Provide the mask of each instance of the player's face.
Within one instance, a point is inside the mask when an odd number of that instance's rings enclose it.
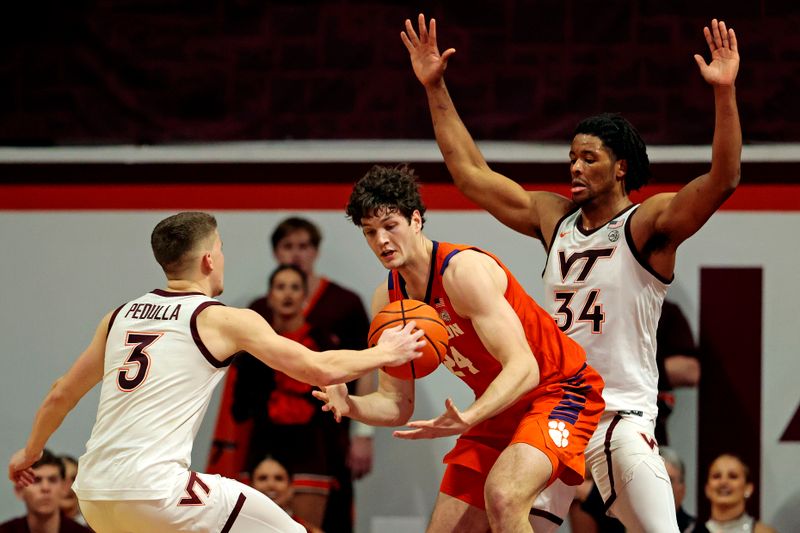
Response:
[[[314,266],[318,253],[311,240],[311,235],[305,230],[297,230],[290,233],[280,240],[274,250],[274,254],[276,261],[280,264],[290,264],[296,266],[305,272],[308,277],[313,274]]]
[[[34,483],[20,490],[20,495],[29,511],[34,514],[43,515],[50,515],[59,511],[61,500],[64,494],[64,481],[61,476],[59,468],[55,465],[42,465],[34,470]]]
[[[666,460],[665,463],[666,469],[671,482],[675,503],[676,509],[680,507],[685,496],[685,484],[681,477],[680,470]]]
[[[223,293],[224,287],[224,256],[222,248],[222,242],[218,232],[215,232],[213,244],[210,252],[212,262],[214,269],[211,274],[212,290],[212,296],[217,296]]]
[[[416,210],[409,222],[401,213],[382,210],[369,217],[361,218],[362,230],[368,244],[373,252],[386,269],[397,269],[406,264],[413,255],[415,239],[421,229],[421,219],[419,214]]]
[[[288,506],[292,496],[291,487],[289,476],[285,468],[279,463],[273,460],[265,460],[260,463],[253,473],[252,486],[270,498],[278,505],[284,509]]]
[[[612,195],[620,185],[626,166],[625,162],[616,160],[611,152],[598,137],[586,134],[578,134],[573,139],[569,154],[570,162],[571,184],[572,199],[576,204],[581,205]]]
[[[746,481],[745,469],[741,462],[735,457],[723,455],[715,460],[711,465],[705,491],[708,498],[712,504],[723,505],[730,505],[744,503],[747,491],[752,490],[752,485]]]
[[[274,278],[267,297],[267,302],[271,310],[278,315],[287,316],[295,316],[301,313],[303,305],[306,295],[306,291],[301,277],[299,273],[289,269],[278,272]]]

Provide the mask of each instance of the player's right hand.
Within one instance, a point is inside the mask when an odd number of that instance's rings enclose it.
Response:
[[[349,400],[349,393],[346,384],[335,384],[312,391],[312,395],[324,403],[322,410],[333,414],[336,421],[341,422],[342,416],[346,416],[350,413],[348,398]]]
[[[11,458],[9,462],[8,473],[8,477],[16,487],[22,488],[32,484],[34,482],[35,476],[31,466],[43,456],[41,451],[37,454],[31,454],[24,448],[17,451]]]
[[[421,339],[425,332],[421,329],[416,329],[416,323],[412,320],[407,323],[404,327],[398,326],[387,329],[381,334],[377,344],[385,353],[389,359],[383,364],[386,366],[398,366],[422,356],[421,350],[425,347],[425,341]]]
[[[429,30],[426,26],[424,14],[420,13],[418,17],[419,36],[414,30],[413,25],[408,18],[405,22],[406,31],[401,32],[401,39],[409,52],[412,66],[417,77],[424,86],[429,87],[441,82],[449,59],[455,52],[453,47],[440,54],[437,43],[435,19],[431,19]]]

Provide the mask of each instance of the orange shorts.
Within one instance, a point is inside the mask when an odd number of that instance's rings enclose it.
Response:
[[[461,436],[454,447],[442,460],[447,466],[439,491],[485,510],[484,487],[487,476],[499,456],[512,443],[526,443],[544,452],[550,460],[553,468],[548,486],[558,478],[568,485],[579,485],[584,479],[584,451],[601,417],[605,405],[601,395],[604,383],[598,373],[587,365],[573,377],[537,388],[528,396],[499,415],[483,422]]]

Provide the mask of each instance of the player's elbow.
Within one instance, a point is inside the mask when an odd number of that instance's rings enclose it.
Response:
[[[44,400],[42,405],[43,409],[50,410],[56,410],[60,411],[65,410],[70,410],[77,403],[77,399],[65,385],[63,377],[56,379]]]

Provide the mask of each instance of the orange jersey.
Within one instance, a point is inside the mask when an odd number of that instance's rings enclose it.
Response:
[[[459,316],[454,310],[442,284],[442,277],[452,257],[463,250],[474,250],[492,257],[504,271],[508,280],[505,297],[520,319],[528,342],[539,366],[540,378],[539,388],[572,377],[581,370],[586,361],[585,352],[581,346],[561,332],[552,317],[531,298],[505,265],[494,255],[471,246],[433,241],[432,274],[424,301],[435,308],[449,331],[449,346],[444,364],[453,373],[465,382],[479,397],[502,370],[501,364],[483,345],[470,320]],[[394,270],[390,273],[388,286],[390,301],[407,298],[404,281],[398,272]]]

